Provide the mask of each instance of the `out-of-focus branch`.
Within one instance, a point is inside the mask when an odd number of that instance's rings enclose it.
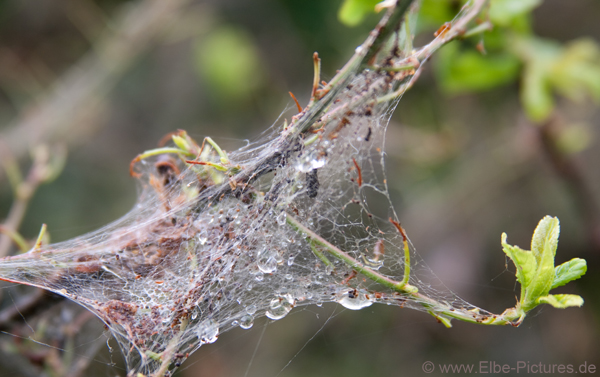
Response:
[[[89,53],[85,56],[59,79],[48,92],[35,103],[31,105],[0,134],[0,145],[8,148],[16,159],[22,158],[37,144],[53,144],[58,142],[68,145],[77,141],[81,136],[81,132],[77,130],[80,120],[90,113],[96,111],[102,100],[136,58],[150,47],[157,38],[164,35],[165,31],[177,21],[184,12],[184,7],[190,0],[146,0],[137,2],[126,7],[101,34]],[[0,181],[4,173],[0,170]]]
[[[554,170],[560,178],[567,186],[571,195],[570,195],[584,223],[588,240],[596,252],[600,251],[600,207],[579,166],[574,159],[559,149],[557,138],[557,129],[559,126],[557,117],[553,116],[538,127],[542,150],[551,164]]]
[[[30,248],[26,245],[23,245],[23,239],[17,232],[20,226],[30,201],[40,184],[51,181],[59,175],[63,168],[66,157],[66,151],[63,146],[52,150],[42,145],[34,149],[33,154],[34,162],[25,180],[21,180],[16,161],[10,159],[4,162],[5,168],[7,172],[12,172],[9,176],[13,176],[11,183],[13,187],[14,195],[14,201],[5,222],[1,226],[0,231],[6,235],[0,236],[0,257],[7,256],[10,246],[11,239],[17,243],[21,249],[25,248],[24,252]]]

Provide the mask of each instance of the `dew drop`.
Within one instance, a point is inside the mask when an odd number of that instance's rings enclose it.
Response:
[[[239,321],[235,320],[233,321],[232,321],[231,325],[235,327],[239,325]]]
[[[277,222],[279,226],[283,226],[287,223],[286,222],[287,215],[285,211],[281,211],[283,212],[276,217],[276,222]]]
[[[278,262],[278,254],[270,249],[264,249],[258,253],[257,260],[258,258],[257,265],[261,272],[268,274],[272,273],[276,270]]]
[[[293,307],[294,303],[294,299],[288,294],[274,298],[275,299],[271,300],[269,310],[266,311],[266,316],[273,320],[278,320],[286,316],[290,312]]]
[[[370,306],[374,303],[366,297],[364,293],[359,292],[355,290],[346,292],[338,302],[343,306],[348,309],[355,310],[359,310],[366,307]]]
[[[239,325],[241,329],[250,329],[253,325],[253,321],[254,319],[252,315],[245,315],[241,317]]]
[[[250,315],[256,314],[257,308],[254,304],[250,305],[246,308],[246,313]]]
[[[199,338],[202,343],[213,343],[217,340],[219,333],[219,328],[217,323],[213,319],[208,319],[200,324],[199,329]]]
[[[321,168],[325,165],[326,161],[325,157],[320,155],[320,151],[316,150],[311,153],[309,153],[299,158],[295,166],[296,170],[300,172],[306,173],[315,169]]]

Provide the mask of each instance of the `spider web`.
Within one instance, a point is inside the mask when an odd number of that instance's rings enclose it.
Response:
[[[215,342],[221,333],[235,327],[250,328],[256,318],[263,316],[276,320],[283,318],[295,307],[326,302],[337,302],[350,309],[359,309],[378,303],[428,310],[432,308],[414,298],[373,281],[313,242],[316,235],[370,269],[395,282],[403,279],[405,267],[402,235],[389,219],[399,220],[391,204],[386,182],[383,147],[386,127],[400,96],[418,74],[418,68],[396,71],[354,67],[345,82],[315,100],[315,112],[307,109],[295,116],[289,125],[280,122],[262,139],[228,155],[228,165],[236,168],[235,173],[224,173],[215,168],[222,161],[216,153],[203,153],[202,158],[214,166],[190,165],[175,154],[146,158],[136,165],[140,187],[138,202],[126,216],[96,232],[1,260],[0,277],[4,280],[40,287],[62,295],[89,309],[105,323],[118,341],[126,357],[130,376],[145,375],[168,376],[193,352],[203,344]],[[410,282],[419,292],[457,310],[474,308],[436,282],[429,270],[410,245],[411,269]],[[411,51],[402,52],[407,36],[397,32],[378,56],[377,63],[385,67],[409,59]]]

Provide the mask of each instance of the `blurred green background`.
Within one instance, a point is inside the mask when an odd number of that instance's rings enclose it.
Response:
[[[527,247],[538,220],[547,214],[560,217],[562,229],[556,263],[579,257],[588,259],[587,276],[559,290],[579,294],[587,301],[581,309],[539,309],[518,328],[488,328],[458,323],[448,330],[423,313],[375,305],[355,313],[336,305],[298,309],[279,322],[258,321],[251,330],[237,329],[222,335],[217,343],[204,346],[185,363],[179,376],[423,376],[422,362],[468,364],[486,360],[514,365],[518,362],[600,365],[600,274],[600,173],[600,118],[597,44],[600,38],[600,2],[595,0],[522,2],[534,10],[514,17],[496,13],[497,29],[482,38],[488,54],[476,52],[480,37],[447,46],[426,65],[416,85],[402,99],[390,123],[386,141],[388,180],[395,207],[419,254],[448,287],[469,302],[495,312],[514,305],[517,293],[512,265],[507,265],[500,246],[500,234],[507,231],[510,243]],[[129,176],[129,162],[140,152],[153,148],[166,133],[183,128],[198,141],[209,135],[228,151],[258,138],[291,102],[287,92],[292,91],[303,105],[308,102],[312,80],[312,52],[320,52],[323,79],[332,78],[380,17],[370,13],[356,26],[343,25],[338,17],[342,1],[255,0],[183,1],[4,0],[0,2],[0,159],[16,158],[25,173],[29,167],[31,146],[41,142],[66,145],[69,153],[63,173],[53,182],[43,185],[34,196],[20,231],[26,237],[35,238],[42,222],[47,223],[53,241],[65,240],[98,228],[125,214],[136,201],[135,181]],[[430,41],[433,32],[460,8],[456,1],[427,0],[415,46]],[[86,375],[113,376],[119,372],[106,364],[119,358],[103,347]],[[0,218],[7,216],[13,198],[5,172],[0,173]],[[7,347],[0,347],[0,375],[20,376],[20,371],[6,368]],[[6,335],[3,345],[15,339]],[[570,43],[584,37],[586,42]]]

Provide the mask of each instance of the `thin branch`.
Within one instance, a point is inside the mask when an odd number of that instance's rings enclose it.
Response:
[[[104,31],[88,54],[80,59],[67,73],[63,75],[45,95],[24,111],[0,135],[0,144],[9,147],[16,159],[21,159],[35,146],[41,143],[63,142],[69,144],[80,141],[81,133],[73,131],[81,118],[97,111],[103,99],[137,58],[145,51],[171,26],[181,18],[184,7],[190,0],[148,0],[129,4]],[[4,175],[0,169],[0,181]]]
[[[448,326],[449,322],[446,317],[452,318],[467,322],[489,325],[509,325],[518,326],[523,319],[523,315],[515,308],[508,309],[500,315],[492,314],[482,314],[478,311],[454,308],[418,292],[416,287],[408,283],[410,269],[410,265],[405,266],[405,275],[402,281],[399,282],[384,275],[370,268],[335,246],[305,226],[294,217],[288,213],[286,217],[286,222],[297,231],[304,234],[308,238],[310,242],[321,246],[333,256],[340,260],[350,268],[362,274],[371,280],[403,295],[411,297],[419,304],[428,310],[429,313]],[[405,255],[409,253],[408,244],[404,242],[404,247]],[[405,257],[405,262],[411,263],[409,259]]]

